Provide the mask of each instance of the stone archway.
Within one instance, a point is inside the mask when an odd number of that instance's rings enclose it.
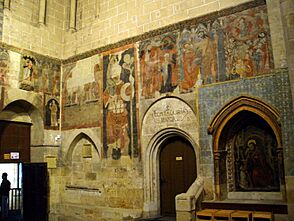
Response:
[[[177,136],[186,139],[192,146],[196,156],[197,168],[199,171],[199,145],[198,147],[199,139],[199,128],[195,112],[193,110],[186,102],[176,97],[167,97],[159,100],[152,104],[146,112],[143,118],[141,140],[142,138],[142,156],[144,171],[144,215],[148,217],[154,216],[160,214],[160,191],[159,168],[159,161],[160,149],[163,143],[169,138]]]
[[[31,129],[31,146],[35,146],[42,145],[44,142],[44,125],[41,110],[40,112],[40,107],[38,107],[38,102],[33,102],[31,103],[26,100],[20,99],[11,102],[6,105],[0,114],[0,119],[10,121],[21,122],[30,123],[32,124]]]
[[[265,192],[258,195],[259,198],[277,198],[282,199],[284,194],[284,178],[282,142],[280,119],[279,113],[276,109],[262,101],[253,97],[241,96],[228,103],[216,114],[208,128],[208,133],[212,134],[213,138],[214,163],[215,175],[215,192],[217,200],[225,199],[237,194],[239,198],[248,197],[248,191],[260,191]],[[273,182],[264,186],[262,184],[256,185],[252,185],[252,176],[250,179],[248,173],[253,169],[252,164],[249,169],[247,158],[252,161],[254,150],[258,150],[260,156],[261,152],[267,162],[267,167],[270,168],[268,164],[270,160],[277,163],[272,163],[271,167],[278,170],[272,173],[280,175],[276,180],[277,182]],[[239,183],[241,179],[246,182]],[[273,194],[270,192],[275,192],[280,194]],[[247,157],[244,155],[251,155]]]
[[[75,137],[71,140],[70,141],[69,149],[68,150],[65,158],[67,163],[71,162],[72,160],[72,155],[76,146],[80,140],[84,139],[93,147],[99,158],[101,158],[101,153],[97,147],[95,143],[95,139],[91,136],[88,134],[84,132],[78,132],[75,134],[71,136]]]

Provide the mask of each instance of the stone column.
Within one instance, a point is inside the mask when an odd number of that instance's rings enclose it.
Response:
[[[280,7],[283,24],[284,32],[286,47],[286,51],[288,67],[290,83],[291,87],[293,111],[294,113],[294,0],[280,0]],[[284,163],[285,171],[286,189],[286,193],[288,208],[288,220],[294,220],[294,197],[293,199],[294,191],[294,173],[293,169],[294,151],[289,149],[284,152],[285,159]]]
[[[214,162],[215,178],[215,198],[216,200],[220,200],[221,197],[220,192],[220,154],[221,156],[220,152],[216,151],[214,153]]]
[[[291,86],[292,97],[293,109],[294,111],[294,1],[292,0],[281,0],[281,8],[282,16],[284,31],[286,46],[287,61],[288,61],[289,74]]]
[[[39,9],[39,24],[45,24],[46,7],[47,1],[47,0],[40,0]]]
[[[10,11],[10,2],[11,4],[10,0],[4,0],[4,9],[9,9]]]
[[[77,0],[71,0],[70,3],[70,18],[69,27],[71,31],[75,31],[76,29],[76,16],[77,4]]]

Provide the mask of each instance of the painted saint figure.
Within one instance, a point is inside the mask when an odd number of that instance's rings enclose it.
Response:
[[[130,140],[128,132],[129,131],[128,116],[127,103],[131,98],[133,87],[132,74],[130,74],[129,79],[130,82],[125,83],[121,78],[122,71],[122,67],[129,66],[127,63],[121,66],[119,63],[121,55],[110,55],[109,62],[107,70],[107,77],[106,88],[103,93],[103,98],[104,106],[107,111],[106,119],[107,125],[107,141],[108,147],[112,152],[112,159],[119,159],[121,155],[128,155],[128,148]],[[128,57],[126,57],[125,61],[129,61]]]
[[[49,107],[50,111],[50,116],[51,126],[54,127],[58,126],[58,121],[57,117],[58,107],[55,100],[51,100],[53,101],[51,102]]]
[[[247,170],[249,177],[250,185],[254,188],[260,188],[269,187],[274,184],[273,183],[273,177],[272,170],[267,161],[266,158],[264,151],[258,146],[257,145],[256,140],[252,139],[248,141],[248,145],[247,166]]]
[[[29,56],[23,56],[24,61],[25,59],[25,63],[23,66],[23,76],[21,80],[20,88],[26,90],[33,90],[34,88],[34,78],[36,75],[35,70],[34,72],[34,67],[35,63],[36,63],[34,58]]]

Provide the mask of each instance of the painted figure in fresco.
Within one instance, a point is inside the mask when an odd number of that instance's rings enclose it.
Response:
[[[268,73],[273,66],[272,58],[270,50],[270,43],[267,37],[269,29],[265,14],[267,10],[263,7],[248,10],[240,13],[239,16],[229,16],[224,18],[224,29],[226,32],[226,36],[224,40],[224,44],[226,53],[226,66],[227,70],[226,72],[228,81],[235,78],[234,72],[241,76],[239,78],[255,76],[266,73]]]
[[[7,74],[9,71],[9,55],[7,51],[3,50],[3,52],[1,49],[0,56],[0,85],[7,85],[8,83]]]
[[[50,118],[51,126],[54,127],[58,126],[58,121],[57,117],[58,107],[55,100],[52,100],[52,101],[49,106],[50,112]]]
[[[179,77],[177,59],[176,35],[173,33],[169,33],[171,34],[160,37],[157,37],[145,43],[141,46],[140,57],[140,63],[142,79],[142,95],[146,98],[152,98],[159,97],[163,93],[167,93],[172,92],[178,87],[179,81]]]
[[[193,44],[189,43],[185,43],[183,47],[183,56],[184,78],[181,83],[181,87],[182,91],[187,91],[192,90],[192,89],[196,82],[197,78],[201,77],[201,70],[200,72],[201,66],[201,62],[202,56],[201,52],[197,47],[193,47]]]
[[[145,63],[141,64],[143,72],[143,82],[142,80],[143,88],[142,95],[146,98],[152,98],[155,94],[156,91],[159,91],[160,82],[159,79],[160,78],[158,73],[160,68],[159,65],[158,53],[156,48],[149,45],[146,50],[141,59],[143,59]]]
[[[247,158],[247,169],[249,177],[250,185],[254,188],[262,188],[271,186],[273,183],[273,176],[271,168],[267,162],[266,157],[262,149],[256,145],[256,140],[252,139],[248,141]]]
[[[42,82],[43,92],[44,92],[48,93],[50,89],[50,72],[49,74],[50,68],[48,63],[46,63],[42,65]]]
[[[32,57],[28,56],[24,56],[23,58],[25,59],[25,65],[22,67],[24,67],[23,74],[23,81],[32,81],[33,79],[33,67],[35,63],[35,61]]]
[[[36,63],[35,59],[33,57],[29,56],[23,56],[23,58],[25,61],[25,63],[23,67],[23,77],[21,81],[20,88],[26,90],[33,90],[34,88],[34,84],[37,77],[37,74],[35,70],[34,71],[34,66]]]
[[[169,52],[168,54],[167,52],[165,55],[164,53],[164,60],[162,64],[161,70],[162,76],[162,82],[161,86],[160,93],[172,92],[177,85],[176,85],[172,82],[174,82],[172,71],[172,65]]]
[[[128,155],[128,148],[130,140],[128,132],[129,131],[128,118],[128,111],[126,107],[127,103],[131,98],[132,93],[133,89],[132,82],[125,83],[121,79],[122,67],[119,63],[121,55],[110,55],[110,57],[107,72],[107,85],[105,90],[103,96],[104,105],[107,110],[106,123],[107,121],[107,136],[108,148],[112,151],[112,155],[113,159],[119,159],[121,155]],[[130,80],[132,80],[132,76],[130,76]],[[128,60],[128,58],[125,59]]]
[[[56,68],[57,70],[54,69],[53,72],[53,77],[52,90],[52,94],[54,95],[58,95],[60,91],[60,74],[57,68]]]

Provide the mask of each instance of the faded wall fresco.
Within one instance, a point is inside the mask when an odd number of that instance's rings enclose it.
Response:
[[[233,156],[229,156],[235,163],[234,168],[235,174],[235,189],[238,191],[278,191],[280,178],[279,173],[279,168],[277,156],[277,144],[274,137],[270,134],[259,128],[250,126],[240,131],[236,136],[232,146],[235,150],[231,150],[229,155],[234,154]]]
[[[63,107],[64,113],[62,117],[63,123],[63,129],[69,129],[87,127],[101,126],[101,119],[100,115],[101,111],[101,91],[102,65],[102,60],[100,56],[93,56],[93,57],[86,59],[80,61],[75,63],[64,66],[63,87]]]
[[[136,85],[134,48],[130,48],[128,49],[116,52],[111,52],[103,57],[103,133],[103,141],[104,155],[106,158],[111,157],[116,160],[121,158],[123,156],[138,157],[138,140],[137,117],[136,102],[137,98],[136,91]]]
[[[45,127],[47,128],[54,129],[58,129],[60,125],[60,112],[59,97],[55,97],[49,96],[45,94]]]
[[[19,89],[23,89],[18,92],[22,93],[22,90],[32,91],[38,93],[43,100],[44,98],[44,124],[47,129],[52,129],[51,123],[46,120],[46,112],[48,112],[46,105],[48,101],[47,97],[50,97],[56,101],[58,106],[58,114],[58,118],[56,118],[57,124],[54,124],[54,128],[58,130],[59,124],[59,109],[60,85],[60,70],[61,66],[60,61],[42,56],[33,54],[23,54],[14,51],[15,49],[8,46],[7,47],[3,46],[0,50],[0,67],[1,105],[2,106],[4,102],[6,91],[12,88]]]
[[[186,28],[177,33],[169,33],[146,40],[140,43],[140,66],[142,90],[141,97],[148,98],[158,97],[161,94],[165,94],[169,92],[178,93],[186,93],[194,91],[197,85],[208,84],[248,77],[260,75],[267,73],[274,67],[272,57],[269,27],[267,19],[266,5],[263,5],[227,16],[212,19]]]
[[[55,95],[59,95],[60,91],[60,64],[56,64],[51,62],[47,59],[43,58],[39,58],[35,56],[29,55],[23,55],[21,61],[19,81],[20,89],[28,90],[32,90],[36,92],[42,92]]]
[[[10,58],[9,53],[6,49],[0,48],[0,85],[7,86],[9,84],[8,81],[8,76],[10,65]]]
[[[177,33],[171,33],[148,40],[144,42],[140,45],[140,64],[142,79],[142,95],[146,98],[151,98],[156,97],[160,93],[164,93],[173,92],[178,85],[179,78],[178,65],[178,55],[176,43],[177,37]]]

